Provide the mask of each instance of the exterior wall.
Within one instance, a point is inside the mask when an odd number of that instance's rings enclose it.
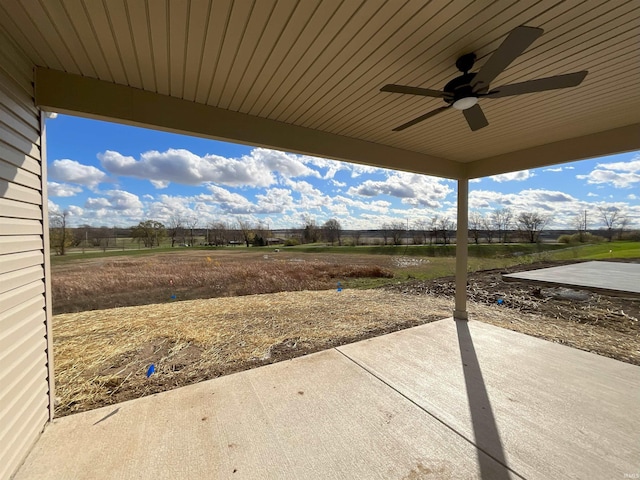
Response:
[[[43,126],[40,112],[34,105],[32,81],[32,67],[23,60],[9,39],[0,32],[0,479],[8,478],[18,468],[50,417],[50,391],[49,366],[50,342],[47,301],[49,295],[44,273],[48,270],[48,228],[43,197]]]

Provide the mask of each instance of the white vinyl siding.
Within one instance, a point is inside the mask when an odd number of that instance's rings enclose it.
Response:
[[[49,418],[50,395],[48,349],[45,269],[48,256],[45,247],[47,242],[43,203],[42,132],[40,114],[33,104],[32,67],[25,62],[13,43],[0,32],[0,446],[0,479],[8,478],[14,473],[38,437]]]

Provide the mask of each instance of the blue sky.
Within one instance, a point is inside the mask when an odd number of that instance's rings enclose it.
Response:
[[[446,216],[455,221],[456,182],[449,180],[352,164],[330,160],[179,135],[62,115],[47,119],[47,150],[50,211],[68,210],[71,225],[129,226],[150,218],[167,223],[172,216],[197,218],[200,228],[219,221],[233,223],[238,220],[267,223],[271,229],[300,227],[307,217],[321,224],[330,218],[337,218],[344,229],[374,229],[392,221],[428,222],[435,216]],[[578,213],[587,209],[591,228],[599,228],[598,206],[615,207],[624,211],[633,227],[640,228],[640,151],[474,180],[470,185],[470,209],[486,215],[498,208],[510,208],[516,215],[523,211],[539,211],[552,217],[551,228],[568,227]]]

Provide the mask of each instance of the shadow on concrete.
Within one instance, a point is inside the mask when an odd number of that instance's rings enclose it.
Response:
[[[468,402],[476,446],[478,450],[478,462],[482,480],[507,480],[511,478],[509,471],[513,473],[517,478],[523,478],[508,467],[504,450],[488,394],[467,322],[462,320],[456,320],[456,326],[461,358],[463,365],[463,369]],[[492,459],[506,467],[497,472]]]

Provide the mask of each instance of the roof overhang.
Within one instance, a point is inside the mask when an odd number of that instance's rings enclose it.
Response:
[[[41,109],[105,120],[117,119],[122,123],[141,127],[154,128],[175,133],[186,134],[256,146],[269,147],[296,153],[312,155],[387,168],[423,173],[426,169],[432,175],[450,178],[458,178],[464,175],[464,166],[457,162],[420,153],[302,127],[240,113],[102,81],[42,68],[37,68],[35,76],[36,81],[35,100]]]
[[[35,67],[36,102],[41,108],[159,129],[450,178],[472,178],[640,149],[640,41],[640,2],[538,0],[511,2],[423,2],[286,0],[194,2],[78,2],[50,0],[32,9],[22,2],[0,1],[0,43],[11,42],[20,55],[9,56],[0,46],[0,60],[10,62],[18,75]],[[542,28],[544,33],[495,80],[494,86],[586,70],[590,73],[578,87],[506,98],[480,100],[490,126],[471,133],[461,113],[451,109],[399,133],[391,129],[442,104],[441,99],[381,92],[382,85],[394,83],[437,89],[456,76],[455,59],[473,51],[478,57],[474,71],[481,67],[515,27],[523,25]]]

